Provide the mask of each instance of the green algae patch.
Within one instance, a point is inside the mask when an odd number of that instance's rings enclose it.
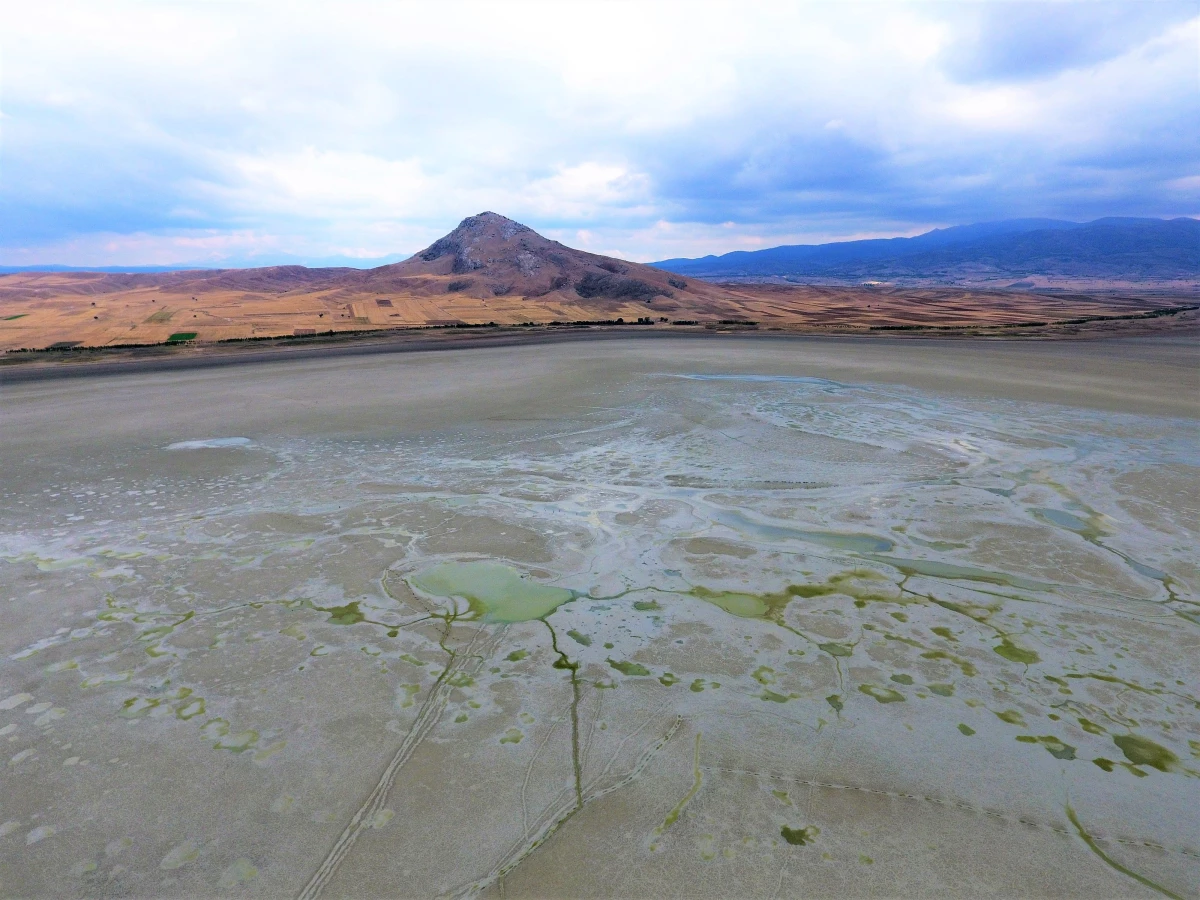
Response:
[[[930,560],[904,559],[873,555],[869,558],[894,568],[906,577],[923,576],[945,580],[975,582],[1030,591],[1045,591],[1053,589],[1053,585],[1004,573]],[[949,609],[957,605],[933,598],[935,603]]]
[[[828,704],[839,714],[843,709],[844,705],[840,696],[841,695],[830,695],[825,698]]]
[[[794,828],[785,825],[781,827],[781,835],[786,842],[790,845],[797,846],[805,846],[814,841],[819,834],[819,829],[815,826],[810,826]]]
[[[420,684],[400,684],[397,696],[400,708],[411,708],[414,704],[414,698],[420,691]]]
[[[1111,773],[1114,769],[1114,763],[1106,758],[1100,757],[1092,760],[1093,763],[1104,771]]]
[[[223,872],[218,882],[218,886],[227,892],[243,883],[250,881],[257,877],[259,870],[247,859],[243,858],[237,860]]]
[[[1071,805],[1069,804],[1064,808],[1068,818],[1078,834],[1090,850],[1106,864],[1115,870],[1135,880],[1141,884],[1173,900],[1183,900],[1180,896],[1161,885],[1143,876],[1121,864],[1105,853],[1096,840],[1084,828]]]
[[[1132,682],[1112,676],[1094,673],[1068,673],[1065,678],[1072,679],[1089,679],[1111,684],[1117,684],[1142,693],[1154,695],[1159,695],[1163,691],[1153,688],[1147,688]]]
[[[524,659],[528,656],[528,651],[522,648],[511,652],[505,658],[510,662],[517,662]]]
[[[995,653],[1012,662],[1021,663],[1026,665],[1040,662],[1040,656],[1034,651],[1019,647],[1011,642],[1008,638],[1004,637],[999,645],[993,648]]]
[[[1134,765],[1145,765],[1163,772],[1171,771],[1178,763],[1176,755],[1166,748],[1144,737],[1133,734],[1126,735],[1113,735],[1113,742],[1122,752],[1130,763]]]
[[[206,713],[205,700],[202,698],[195,698],[176,709],[175,714],[177,718],[185,721]]]
[[[410,582],[412,586],[428,594],[446,598],[458,597],[466,600],[475,617],[491,622],[512,623],[541,619],[552,613],[561,605],[574,599],[577,595],[569,590],[533,582],[508,566],[486,562],[443,563],[411,576]]]
[[[906,602],[902,597],[874,592],[855,582],[870,581],[888,581],[885,577],[871,570],[854,570],[833,575],[824,582],[788,585],[780,591],[757,594],[732,591],[716,591],[700,586],[693,587],[688,594],[717,606],[732,615],[744,618],[762,618],[782,623],[782,612],[794,598],[809,599],[833,595],[843,595],[853,598],[860,608],[871,602],[898,604]]]
[[[931,595],[930,600],[937,605],[954,613],[965,616],[979,622],[984,622],[999,609],[999,606],[987,606],[939,599]]]
[[[771,608],[767,601],[759,595],[731,592],[719,592],[700,587],[691,589],[691,594],[722,609],[732,615],[743,618],[761,618],[766,616]]]
[[[499,743],[504,744],[515,744],[520,742],[524,736],[522,732],[515,728],[509,728],[503,736],[499,739]]]
[[[124,701],[122,709],[119,715],[124,718],[137,718],[147,714],[161,703],[158,699],[150,698],[133,697]]]
[[[759,698],[763,700],[782,704],[787,702],[793,697],[777,693],[768,689],[765,689],[760,693]]]
[[[948,627],[944,626],[936,626],[929,629],[932,633],[946,640],[953,641],[957,641]]]
[[[610,666],[626,676],[649,676],[651,673],[646,667],[634,662],[628,661],[618,661],[608,658],[607,661]]]
[[[831,656],[840,657],[849,657],[853,655],[853,647],[845,644],[830,642],[818,644],[818,648]]]
[[[873,685],[863,684],[858,687],[859,691],[873,698],[881,703],[886,703],[903,702],[907,699],[902,694],[894,690]]]
[[[1043,678],[1048,681],[1057,685],[1058,692],[1061,694],[1068,695],[1072,694],[1072,693],[1065,680],[1051,675],[1044,675]]]
[[[959,723],[956,728],[965,736],[972,736],[976,734],[975,730],[969,726],[963,723]]]
[[[1081,717],[1078,720],[1081,728],[1086,732],[1097,735],[1106,733],[1105,729],[1097,724],[1085,718]]]
[[[1040,736],[1020,735],[1015,739],[1019,742],[1033,744],[1039,744],[1045,747],[1050,754],[1058,759],[1067,761],[1076,759],[1076,748],[1051,735]]]
[[[765,685],[775,684],[775,673],[773,669],[764,665],[759,667],[752,673],[752,677],[761,684]]]
[[[1097,517],[1091,515],[1087,521],[1066,511],[1043,508],[1036,508],[1032,510],[1035,517],[1045,522],[1076,533],[1085,540],[1094,543],[1100,538],[1106,536],[1107,532],[1099,527]]]
[[[248,730],[233,735],[221,736],[214,744],[215,749],[229,750],[238,753],[245,751],[257,743],[259,736],[258,731]]]
[[[942,683],[932,684],[927,685],[928,690],[932,693],[942,697],[949,697],[953,696],[955,688],[954,684]]]
[[[1026,724],[1020,712],[1016,710],[1011,709],[994,713],[1000,720],[1013,725],[1023,726]]]
[[[903,685],[910,686],[915,682],[910,675],[900,673],[898,674],[894,674],[890,676],[890,680]]]
[[[680,681],[679,677],[670,672],[666,672],[657,679],[665,686],[672,686]]]
[[[634,609],[640,611],[658,611],[662,609],[659,603],[655,600],[651,600],[649,601],[635,601],[633,604]]]
[[[342,606],[330,607],[313,607],[319,610],[330,614],[329,623],[337,625],[352,625],[363,621],[365,617],[359,607],[359,601],[354,601]]]
[[[686,807],[699,791],[703,782],[703,777],[700,762],[701,733],[696,733],[693,758],[693,784],[691,788],[668,814],[663,823],[654,830],[654,836],[659,837],[674,825]],[[656,849],[656,845],[652,843],[650,849]]]
[[[572,629],[566,633],[575,641],[584,646],[590,646],[593,640],[588,636],[579,632],[579,631]]]

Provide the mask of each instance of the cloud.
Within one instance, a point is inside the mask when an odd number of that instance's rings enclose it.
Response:
[[[5,63],[0,171],[0,261],[139,263],[383,255],[416,251],[472,213],[492,208],[555,236],[639,260],[837,237],[911,233],[924,227],[1017,216],[1179,215],[1200,212],[1200,135],[1189,124],[1200,115],[1200,22],[1193,3],[842,4],[543,2],[359,3],[297,7],[266,3],[197,3],[25,4],[8,11],[0,45]]]
[[[955,25],[952,38],[942,52],[947,69],[954,77],[966,81],[1026,80],[1053,75],[1068,69],[1088,67],[1105,62],[1158,35],[1168,27],[1195,17],[1198,9],[1191,0],[1158,0],[1152,3],[1104,0],[1088,2],[1032,2],[1025,0],[963,5],[954,9],[951,18]]]

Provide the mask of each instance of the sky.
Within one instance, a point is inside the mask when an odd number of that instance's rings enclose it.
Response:
[[[769,3],[537,2],[336,3],[150,2],[6,2],[0,20],[0,265],[159,265],[368,264],[407,257],[480,210],[495,210],[571,246],[639,261],[804,243],[921,233],[934,227],[1034,216],[1084,221],[1110,215],[1169,217],[1200,214],[1200,2]]]

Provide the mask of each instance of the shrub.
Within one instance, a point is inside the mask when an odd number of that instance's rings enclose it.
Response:
[[[616,299],[628,299],[648,301],[663,293],[661,289],[638,279],[622,277],[614,274],[602,274],[594,272],[587,272],[576,286],[576,292],[585,299],[600,297]]]

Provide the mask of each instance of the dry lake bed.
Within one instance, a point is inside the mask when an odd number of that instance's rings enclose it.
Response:
[[[730,338],[639,340],[281,362],[201,370],[68,378],[7,385],[0,395],[0,894],[7,896],[687,896],[1195,896],[1200,890],[1200,354],[1193,339],[1028,344]]]

